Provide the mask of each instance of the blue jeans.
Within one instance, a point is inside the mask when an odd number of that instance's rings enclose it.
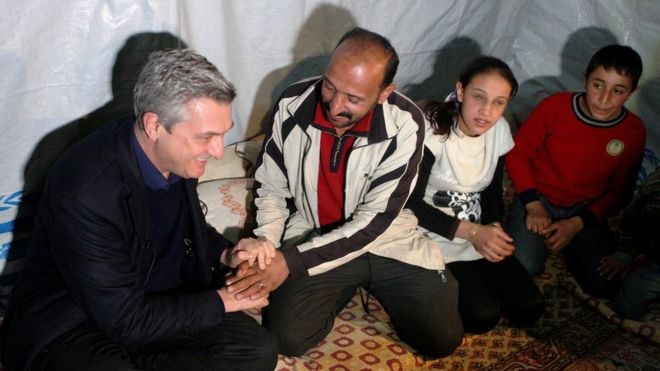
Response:
[[[635,320],[640,320],[649,310],[649,305],[655,301],[660,300],[660,264],[654,263],[651,265],[633,270],[624,280],[618,293],[614,298],[613,302],[614,308],[623,317]]]
[[[618,279],[609,280],[598,272],[602,258],[610,254],[614,249],[613,243],[606,225],[586,225],[562,251],[568,268],[586,294],[601,297],[612,297],[616,292],[620,283]],[[514,255],[531,275],[541,274],[544,270],[549,251],[545,245],[543,237],[528,230],[525,223],[526,210],[517,197],[514,197],[511,213],[505,224],[505,230],[513,237],[515,248]],[[586,205],[580,204],[566,208],[557,207],[549,203],[542,195],[539,199],[554,221],[569,218],[578,214]]]
[[[545,245],[543,237],[528,230],[525,223],[526,211],[518,197],[514,197],[511,213],[505,224],[505,229],[511,236],[514,240],[514,244],[516,248],[514,254],[523,266],[530,274],[535,275],[542,273],[545,268],[545,264],[549,251]],[[554,206],[547,201],[542,195],[540,200],[546,210],[550,215],[553,221],[569,218],[578,214],[585,207],[582,204],[568,208],[562,208]]]

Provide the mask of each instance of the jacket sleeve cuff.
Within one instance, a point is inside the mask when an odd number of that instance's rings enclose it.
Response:
[[[226,312],[226,309],[223,301],[216,291],[211,290],[208,294],[210,296],[214,296],[219,304],[219,308],[218,308],[220,312],[220,316],[223,317]],[[213,299],[210,300],[213,301]]]
[[[537,190],[535,188],[531,188],[518,193],[518,197],[521,202],[523,206],[531,202],[540,200]]]
[[[221,234],[217,232],[214,228],[210,227],[208,232],[209,240],[209,250],[208,255],[212,265],[219,269],[225,268],[226,266],[220,262],[220,258],[224,250],[231,248],[235,245]]]
[[[460,223],[460,219],[456,219],[449,229],[448,228],[447,239],[452,240],[454,239],[456,232]]]
[[[301,255],[296,247],[292,248],[282,249],[281,251],[287,264],[289,271],[291,277],[295,279],[299,278],[308,277],[309,275]]]

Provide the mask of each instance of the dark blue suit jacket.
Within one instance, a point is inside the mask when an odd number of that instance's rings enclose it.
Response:
[[[129,139],[133,118],[102,127],[67,151],[51,170],[38,213],[24,268],[13,292],[3,326],[3,366],[8,370],[28,369],[35,356],[50,342],[81,324],[87,323],[99,327],[112,339],[132,351],[138,351],[154,342],[169,339],[212,326],[220,322],[224,313],[224,305],[214,289],[214,271],[220,270],[219,255],[230,243],[205,222],[196,191],[197,180],[183,179],[184,189],[190,209],[194,256],[183,265],[185,288],[181,292],[158,295],[145,294],[144,287],[154,252],[149,243],[148,209],[144,185]]]

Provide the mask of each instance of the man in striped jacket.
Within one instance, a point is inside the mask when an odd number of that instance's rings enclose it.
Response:
[[[425,356],[436,357],[448,355],[460,344],[463,332],[457,309],[457,283],[445,267],[439,248],[416,229],[417,220],[411,212],[403,208],[414,186],[423,151],[424,121],[422,112],[407,98],[395,91],[393,80],[398,64],[398,55],[385,37],[357,27],[344,35],[333,52],[324,77],[302,81],[287,88],[274,108],[271,130],[266,139],[255,175],[254,208],[256,238],[243,240],[238,244],[255,243],[278,248],[275,256],[265,270],[254,268],[229,278],[229,283],[238,296],[258,296],[270,291],[270,304],[264,314],[264,324],[276,334],[280,344],[280,352],[290,356],[300,355],[321,341],[333,327],[334,318],[361,287],[377,298],[387,311],[400,338]]]

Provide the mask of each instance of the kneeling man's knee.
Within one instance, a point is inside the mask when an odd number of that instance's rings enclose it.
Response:
[[[449,328],[441,336],[437,336],[430,338],[426,341],[418,345],[416,350],[425,357],[434,358],[439,358],[451,355],[457,347],[461,345],[463,337],[463,333],[462,328]]]

